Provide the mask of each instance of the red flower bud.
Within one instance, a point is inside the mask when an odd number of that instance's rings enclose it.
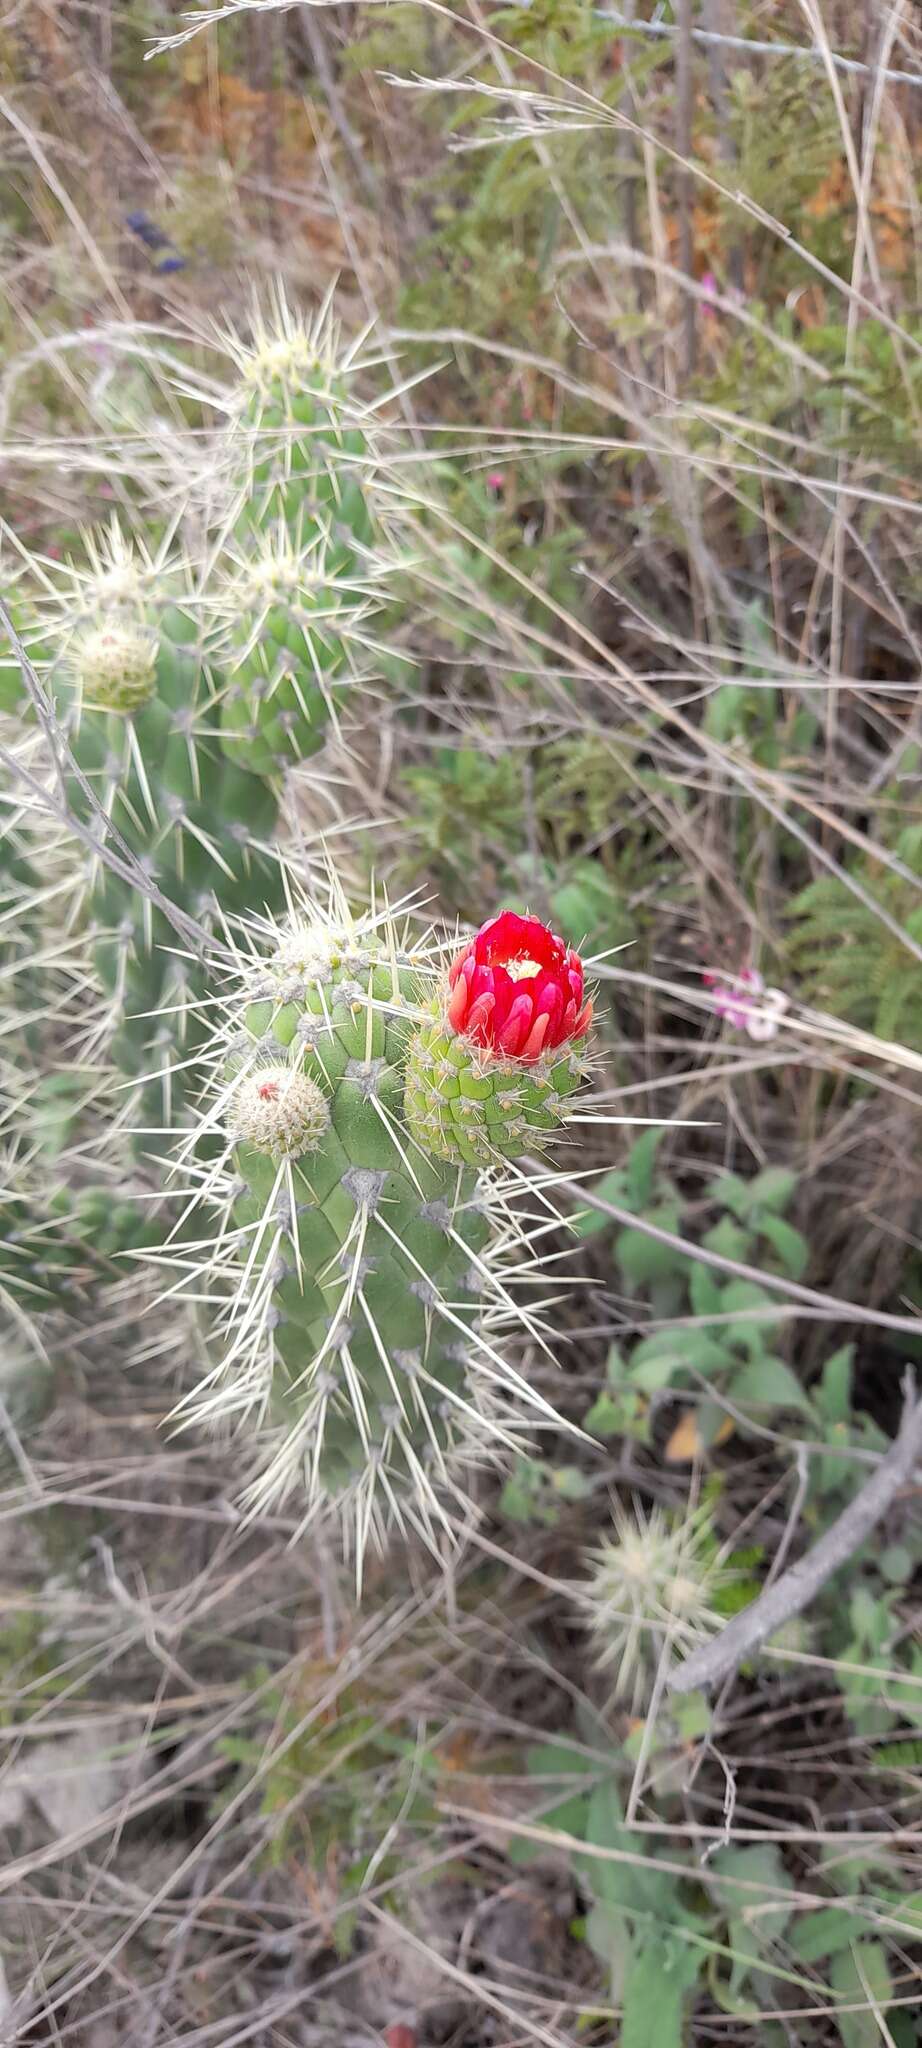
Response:
[[[484,926],[449,966],[446,1019],[453,1032],[504,1057],[528,1062],[587,1033],[592,1018],[592,1002],[584,1000],[582,963],[577,953],[538,919],[504,911]]]

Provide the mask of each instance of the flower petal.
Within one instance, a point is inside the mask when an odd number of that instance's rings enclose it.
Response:
[[[531,998],[525,995],[519,995],[513,1003],[507,1018],[497,1031],[497,1043],[502,1051],[508,1056],[518,1056],[522,1044],[531,1028],[533,1020]]]
[[[530,1033],[520,1051],[519,1057],[529,1060],[536,1060],[540,1055],[548,1033],[549,1019],[545,1013],[535,1017]]]

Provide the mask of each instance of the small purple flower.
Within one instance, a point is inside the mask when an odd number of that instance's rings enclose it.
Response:
[[[715,1014],[736,1030],[744,1030],[753,1041],[764,1042],[777,1036],[780,1020],[788,1006],[788,997],[781,989],[765,986],[763,978],[755,968],[743,968],[736,975],[725,978],[711,972],[704,972],[703,979],[711,991]]]
[[[707,302],[716,300],[719,290],[717,278],[712,271],[705,271],[700,280],[700,287],[705,299],[701,309],[703,315],[708,318],[716,318],[718,309],[715,304]]]

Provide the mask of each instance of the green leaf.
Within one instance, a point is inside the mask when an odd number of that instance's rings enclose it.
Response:
[[[684,1274],[688,1267],[688,1258],[672,1246],[666,1245],[639,1228],[630,1228],[619,1233],[615,1245],[616,1257],[623,1279],[629,1286],[638,1287],[659,1279]],[[651,1211],[646,1220],[667,1231],[677,1234],[680,1222],[679,1204],[669,1204]]]
[[[657,1153],[664,1135],[662,1128],[648,1130],[633,1146],[627,1163],[626,1176],[630,1208],[638,1213],[648,1207],[652,1199]]]
[[[793,1906],[785,1897],[774,1898],[769,1895],[792,1891],[792,1883],[776,1844],[759,1844],[744,1848],[728,1848],[717,1853],[713,1866],[718,1875],[765,1887],[764,1909],[755,1915],[748,1900],[738,1905],[731,1903],[728,1913],[728,1945],[734,1954],[728,1988],[731,2000],[738,1997],[752,1969],[756,1967],[786,1928],[792,1916]]]
[[[798,1412],[810,1415],[811,1403],[790,1369],[781,1359],[771,1356],[764,1356],[747,1363],[734,1375],[730,1391],[734,1404],[750,1408]]]
[[[707,1734],[712,1724],[713,1714],[711,1705],[706,1695],[698,1691],[694,1691],[677,1700],[672,1712],[680,1738],[685,1743],[696,1741]]]
[[[649,1391],[656,1391],[693,1371],[709,1377],[735,1363],[731,1353],[700,1328],[687,1327],[682,1329],[657,1332],[637,1345],[632,1356],[629,1372],[631,1384]]]
[[[619,1208],[633,1210],[633,1205],[629,1198],[625,1172],[621,1169],[614,1169],[592,1184],[591,1192],[602,1200],[608,1201]],[[596,1211],[591,1210],[574,1218],[572,1226],[579,1237],[586,1239],[612,1227],[612,1219]]]
[[[540,1778],[550,1777],[595,1776],[599,1769],[599,1761],[563,1741],[533,1746],[528,1750],[526,1759],[529,1775]]]
[[[704,1249],[712,1251],[723,1257],[740,1263],[747,1262],[752,1245],[751,1234],[742,1228],[729,1215],[725,1215],[702,1239]]]
[[[884,2015],[894,1994],[886,1953],[881,1943],[874,1941],[857,1942],[848,1952],[834,1956],[830,1972],[830,1988],[843,2006],[865,2004],[866,2010],[836,2012],[833,2006],[829,2016],[834,2019],[844,2048],[880,2048],[883,2037],[874,2009],[874,2003]]]
[[[894,1543],[887,1546],[879,1557],[879,1567],[882,1575],[891,1585],[905,1585],[912,1579],[917,1560],[907,1545]]]
[[[583,1423],[583,1428],[590,1434],[603,1439],[619,1434],[625,1428],[625,1397],[622,1395],[616,1398],[606,1392],[601,1392],[585,1417]]]
[[[614,1389],[619,1389],[623,1387],[626,1379],[626,1363],[622,1354],[615,1345],[611,1345],[608,1352],[606,1362],[606,1379],[609,1386]]]
[[[749,1185],[754,1207],[767,1208],[780,1213],[788,1204],[797,1186],[797,1175],[792,1171],[777,1166],[764,1169]]]
[[[772,1340],[777,1324],[776,1303],[771,1295],[753,1282],[737,1279],[729,1282],[722,1290],[723,1311],[736,1319],[725,1329],[725,1340],[737,1350],[745,1350],[753,1359],[764,1355],[766,1344]]]
[[[851,1413],[852,1371],[855,1345],[847,1344],[831,1355],[824,1365],[819,1386],[814,1395],[815,1405],[827,1421],[834,1423],[847,1423]]]
[[[700,1261],[694,1261],[689,1278],[689,1290],[691,1306],[696,1316],[703,1317],[719,1314],[722,1308],[721,1287],[713,1272]]]
[[[710,1200],[717,1205],[732,1212],[740,1222],[746,1221],[753,1205],[754,1198],[753,1193],[754,1183],[745,1181],[731,1172],[725,1171],[719,1174],[708,1184],[707,1193]]]
[[[587,1498],[592,1491],[592,1483],[577,1467],[566,1465],[550,1469],[550,1481],[552,1489],[564,1500],[575,1501]]]
[[[594,1953],[608,1972],[612,1999],[617,2003],[621,2001],[624,1983],[633,1952],[633,1941],[629,1922],[616,1908],[598,1900],[590,1909],[585,1922],[586,1938]]]
[[[631,1961],[625,1977],[619,2048],[683,2048],[685,1995],[697,1981],[703,1953],[675,1938],[647,1941]]]
[[[781,1217],[771,1214],[761,1218],[758,1224],[759,1235],[768,1240],[773,1247],[787,1276],[796,1280],[801,1279],[809,1261],[809,1247],[803,1235]]]
[[[591,1796],[586,1838],[591,1845],[603,1848],[621,1847],[624,1834],[623,1810],[613,1777],[607,1777],[603,1782],[595,1787]]]
[[[789,1946],[796,1959],[805,1964],[811,1964],[823,1960],[849,1947],[853,1940],[865,1934],[868,1925],[866,1916],[856,1914],[843,1907],[830,1906],[802,1915],[788,1937]]]

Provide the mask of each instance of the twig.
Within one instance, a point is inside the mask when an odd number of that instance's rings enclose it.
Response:
[[[917,1460],[922,1454],[922,1400],[915,1400],[911,1377],[907,1376],[903,1414],[898,1434],[876,1472],[812,1549],[725,1627],[721,1634],[695,1652],[668,1677],[669,1690],[677,1694],[715,1685],[734,1671],[742,1658],[752,1652],[787,1621],[804,1610],[833,1573],[853,1555],[887,1511],[903,1484],[910,1478]]]
[[[692,221],[692,180],[689,162],[692,152],[692,134],[694,91],[692,52],[692,23],[691,0],[678,0],[677,15],[678,35],[676,73],[677,150],[683,160],[678,177],[679,240],[681,269],[688,279],[694,280],[694,241]],[[682,315],[684,338],[685,376],[693,375],[696,359],[697,339],[695,298],[689,292],[683,296]]]
[[[829,1312],[836,1319],[903,1331],[917,1337],[922,1333],[922,1318],[897,1315],[847,1301],[725,1255],[653,1223],[643,1215],[638,1215],[602,1197],[591,1187],[561,1175],[555,1182],[557,1189],[570,1197],[578,1207],[590,1209],[627,1228],[634,1229],[688,1258],[787,1297],[790,1303],[800,1303]],[[540,1162],[532,1158],[524,1163],[540,1173]]]
[[[366,155],[362,141],[347,115],[318,11],[311,7],[298,11],[296,21],[309,54],[317,77],[323,89],[331,119],[349,156],[367,198],[374,204],[380,200],[379,181]]]
[[[756,39],[695,27],[690,31],[694,41],[707,46],[718,46],[750,54],[796,58],[824,62],[823,52],[814,45],[804,45]],[[627,30],[632,34],[667,38],[677,36],[677,24],[672,22],[636,20],[632,14],[600,7],[593,10],[598,18],[609,21],[614,27]],[[831,62],[844,73],[861,76],[876,75],[878,70],[876,66],[832,52]],[[922,87],[922,73],[884,68],[879,73],[886,81]]]

